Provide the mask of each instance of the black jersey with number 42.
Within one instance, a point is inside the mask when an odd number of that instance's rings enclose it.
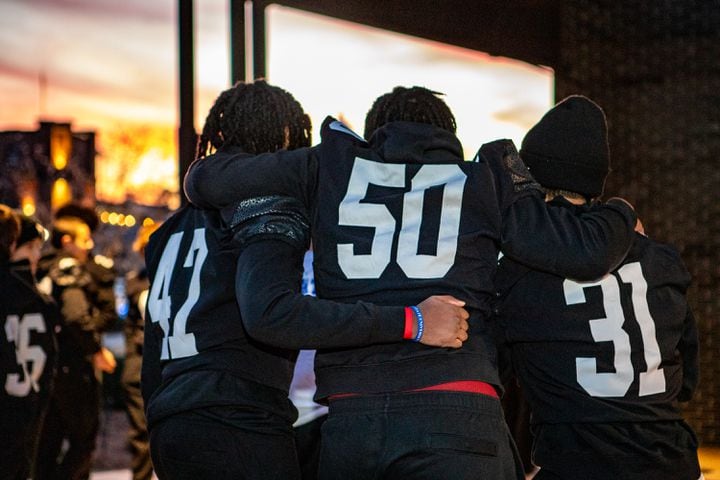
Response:
[[[245,333],[235,295],[235,275],[238,252],[228,241],[226,232],[222,229],[219,214],[213,211],[204,211],[189,205],[168,219],[152,236],[146,250],[147,269],[151,285],[148,293],[143,370],[143,395],[148,405],[149,419],[203,405],[241,403],[232,389],[217,385],[214,390],[193,380],[207,379],[206,371],[224,372],[282,391],[286,390],[291,378],[295,353],[262,345],[249,338]]]

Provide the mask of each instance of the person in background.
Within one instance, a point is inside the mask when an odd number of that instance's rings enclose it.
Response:
[[[630,251],[619,266],[595,281],[583,282],[539,271],[505,257],[500,260],[495,282],[497,291],[496,315],[512,360],[512,366],[529,401],[534,438],[533,462],[541,468],[534,479],[633,480],[696,480],[701,477],[695,434],[682,418],[676,401],[689,401],[698,382],[698,332],[686,295],[691,278],[676,249],[645,236],[638,222]],[[520,154],[545,191],[547,203],[580,215],[597,207],[593,200],[601,196],[610,167],[606,120],[602,108],[584,96],[571,96],[555,105],[525,136]]]
[[[129,302],[129,310],[123,326],[126,348],[126,352],[121,381],[125,396],[125,404],[129,422],[128,441],[130,446],[132,457],[131,469],[133,473],[133,480],[149,480],[152,476],[153,469],[150,455],[148,434],[141,391],[141,374],[145,325],[144,321],[149,285],[147,271],[144,265],[144,252],[150,236],[160,225],[159,222],[141,226],[137,233],[132,249],[143,258],[143,265],[141,269],[129,272],[126,277],[126,292]]]
[[[22,480],[34,477],[33,466],[36,457],[37,441],[49,400],[52,387],[57,355],[56,333],[59,317],[56,305],[38,291],[31,271],[38,258],[43,239],[43,229],[36,221],[11,211],[6,205],[0,205],[0,312],[0,433],[0,479]]]
[[[53,223],[51,237],[52,254],[46,259],[47,280],[40,282],[50,286],[50,293],[60,309],[62,329],[58,335],[59,361],[55,387],[41,436],[36,471],[38,479],[70,478],[81,479],[89,477],[99,422],[101,399],[100,371],[111,373],[115,367],[115,360],[111,352],[102,346],[100,335],[117,321],[114,293],[112,289],[115,275],[112,270],[93,261],[90,256],[93,245],[90,226],[84,218],[95,213],[88,208],[81,216],[58,216]],[[63,449],[63,440],[67,440],[68,450]]]

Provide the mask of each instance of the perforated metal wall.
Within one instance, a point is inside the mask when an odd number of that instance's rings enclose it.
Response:
[[[720,267],[720,0],[635,0],[623,2],[595,0],[564,2],[561,12],[561,60],[556,69],[556,100],[573,93],[584,93],[604,107],[609,121],[612,170],[604,196],[620,195],[634,203],[650,236],[677,245],[695,280],[689,294],[700,329],[701,357],[701,382],[695,398],[685,409],[686,418],[696,431],[704,444],[720,444]]]

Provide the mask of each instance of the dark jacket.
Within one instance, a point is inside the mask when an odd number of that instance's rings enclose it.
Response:
[[[45,259],[47,275],[51,283],[51,294],[60,309],[62,329],[58,337],[59,347],[59,365],[71,370],[76,369],[88,374],[93,368],[92,355],[101,349],[101,334],[112,326],[116,322],[115,299],[113,290],[114,272],[90,260],[85,264],[59,250]]]
[[[123,324],[123,330],[125,337],[126,353],[122,376],[123,383],[140,383],[144,336],[144,311],[149,285],[146,269],[144,269],[139,271],[132,271],[126,277],[126,293],[129,305],[128,312]]]

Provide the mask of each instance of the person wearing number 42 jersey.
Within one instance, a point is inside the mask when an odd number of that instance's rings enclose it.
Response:
[[[239,312],[235,288],[236,264],[239,252],[224,228],[219,214],[188,205],[167,220],[151,237],[145,253],[151,287],[148,295],[142,382],[154,468],[160,479],[296,479],[300,478],[292,427],[296,412],[287,397],[297,350],[264,345],[249,336],[248,319]],[[419,312],[426,316],[422,338],[417,332],[419,321],[403,307],[375,306],[367,303],[341,304],[304,297],[300,292],[304,252],[308,247],[308,234],[302,211],[288,199],[271,197],[252,204],[248,221],[271,215],[275,221],[257,224],[271,244],[268,260],[274,264],[275,281],[287,287],[285,299],[292,310],[304,313],[298,321],[300,331],[313,331],[316,335],[295,339],[298,347],[348,347],[384,342],[399,350],[405,336],[412,335],[429,345],[459,348],[467,336],[467,312],[461,308],[464,303],[446,296],[428,298],[420,304]],[[213,148],[226,153],[243,151],[255,154],[308,146],[310,141],[310,122],[299,103],[286,91],[263,82],[239,83],[222,93],[211,108],[199,143],[198,154],[203,162],[213,162],[213,157],[204,158]]]
[[[473,162],[464,162],[452,112],[436,93],[421,87],[399,87],[377,99],[366,118],[365,140],[331,117],[324,121],[320,146],[257,156],[219,152],[214,158],[193,164],[184,184],[190,200],[201,206],[219,208],[240,241],[248,243],[240,256],[237,283],[242,315],[256,324],[252,327],[256,337],[276,346],[292,346],[300,338],[321,332],[300,328],[302,312],[283,306],[284,287],[277,279],[280,274],[270,242],[251,242],[261,231],[243,212],[256,196],[284,195],[299,199],[310,212],[317,296],[347,303],[360,300],[389,305],[412,305],[433,292],[443,292],[468,301],[470,336],[461,349],[432,349],[414,342],[318,349],[316,360],[317,400],[329,403],[329,417],[323,426],[319,474],[320,479],[415,478],[521,478],[497,394],[496,350],[490,328],[494,276],[499,248],[536,267],[579,278],[594,278],[618,264],[629,247],[636,215],[623,201],[597,206],[580,215],[546,205],[536,184],[528,175],[509,140],[487,144]]]
[[[0,331],[0,479],[19,480],[34,477],[32,469],[37,448],[37,439],[41,428],[43,417],[48,406],[56,362],[57,349],[55,328],[59,322],[59,313],[55,304],[37,290],[31,268],[33,261],[21,262],[24,257],[23,251],[38,250],[36,243],[41,246],[43,239],[43,230],[35,220],[17,214],[4,205],[0,206]],[[10,261],[28,268],[12,269]],[[31,255],[34,259],[40,255]]]
[[[498,316],[513,366],[532,411],[531,424],[534,433],[533,462],[541,468],[535,479],[634,480],[697,480],[700,476],[695,435],[681,417],[676,402],[689,400],[698,380],[697,329],[685,295],[691,278],[676,250],[637,232],[630,250],[621,264],[609,274],[586,283],[534,270],[503,256],[497,271]],[[549,203],[578,214],[593,207],[587,200],[601,196],[610,165],[604,113],[596,104],[583,96],[571,96],[554,107],[525,135],[520,154],[533,175],[546,190]]]

